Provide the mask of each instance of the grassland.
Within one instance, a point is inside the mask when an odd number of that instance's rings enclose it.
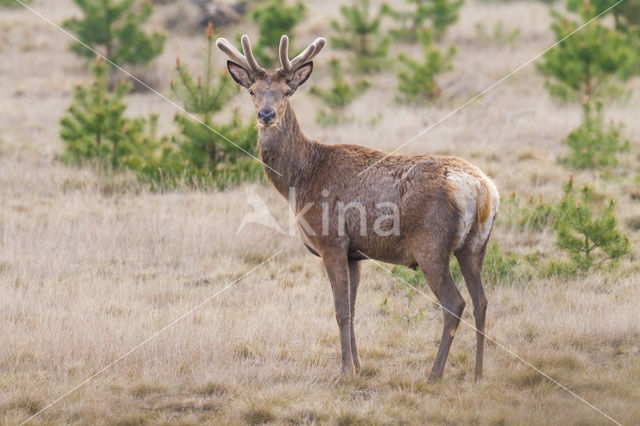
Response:
[[[484,381],[473,383],[474,332],[463,324],[454,341],[443,381],[433,384],[425,382],[438,345],[442,314],[428,299],[415,296],[414,306],[425,310],[423,317],[407,324],[380,306],[385,296],[399,310],[405,302],[404,290],[385,272],[369,262],[364,268],[355,321],[364,371],[354,379],[338,380],[338,337],[329,285],[319,261],[308,253],[297,239],[254,224],[236,235],[241,216],[252,210],[245,200],[247,191],[256,191],[285,225],[287,204],[270,186],[254,184],[217,193],[193,190],[156,194],[139,187],[130,177],[104,178],[88,170],[67,168],[54,159],[62,149],[57,122],[70,101],[73,85],[88,78],[83,62],[67,51],[67,37],[25,10],[2,10],[0,17],[0,369],[0,424],[20,423],[281,249],[277,256],[33,419],[32,424],[332,423],[337,424],[419,423],[450,424],[608,424],[607,419],[492,343],[486,348]],[[555,278],[508,282],[489,288],[488,333],[622,424],[640,423],[640,272],[635,254],[614,273],[597,272],[571,280]],[[552,43],[547,6],[537,2],[489,3],[468,1],[445,41],[458,47],[454,70],[443,78],[447,85],[442,101],[421,109],[395,104],[393,73],[373,78],[373,88],[349,109],[359,120],[339,127],[321,128],[313,121],[318,104],[301,89],[293,103],[305,132],[329,143],[357,143],[387,150],[394,148]],[[560,140],[579,123],[579,108],[551,103],[533,66],[529,66],[407,147],[402,152],[449,153],[468,158],[496,179],[503,195],[558,197],[569,171],[556,160],[565,152]],[[639,246],[640,186],[634,179],[638,161],[640,88],[635,80],[630,99],[610,105],[607,116],[626,123],[625,133],[636,144],[607,179],[588,171],[576,174],[576,181],[593,181],[599,191],[619,198],[618,215],[634,247]],[[172,33],[151,74],[165,94],[176,54],[186,63],[198,63],[203,45],[201,35],[181,30]],[[514,232],[499,221],[492,237],[507,251],[558,256],[551,233]],[[309,1],[310,17],[297,38],[305,41],[326,32],[326,22],[337,14],[339,1]],[[151,93],[137,93],[130,98],[132,114],[160,112],[160,131],[172,131],[173,108]],[[512,47],[478,41],[473,27],[477,21],[522,29]],[[33,6],[57,23],[76,11],[69,0],[35,1]],[[160,5],[151,25],[161,28],[167,20],[186,19],[186,4]],[[311,80],[326,82],[326,69],[320,65]],[[234,101],[249,114],[243,95]],[[471,308],[462,317],[472,322]]]

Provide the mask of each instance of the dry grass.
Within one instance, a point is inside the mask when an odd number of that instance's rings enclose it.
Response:
[[[378,306],[385,295],[398,307],[404,300],[390,277],[370,263],[365,267],[356,320],[364,373],[350,380],[334,380],[338,369],[338,341],[329,286],[319,262],[304,250],[298,240],[254,225],[235,235],[241,216],[250,210],[243,191],[251,188],[264,197],[275,214],[286,218],[286,206],[272,188],[254,185],[222,192],[148,193],[127,179],[105,180],[86,170],[66,169],[53,159],[61,148],[57,124],[75,83],[87,78],[81,62],[67,51],[65,37],[23,10],[2,11],[0,18],[0,134],[3,140],[0,161],[0,349],[0,424],[17,424],[278,250],[285,252],[40,415],[32,422],[49,424],[242,423],[328,423],[340,424],[405,423],[578,424],[607,423],[605,418],[492,344],[486,350],[486,379],[477,384],[472,381],[474,333],[465,326],[458,332],[442,383],[430,384],[425,381],[439,342],[441,313],[425,299],[415,298],[427,315],[407,325]],[[616,274],[594,274],[567,282],[555,279],[495,287],[488,290],[490,334],[624,424],[640,423],[640,304],[639,269],[631,259]],[[294,103],[306,132],[329,142],[355,142],[390,150],[551,43],[546,7],[540,3],[490,4],[468,2],[447,41],[457,43],[456,70],[444,78],[454,83],[442,103],[419,110],[395,105],[391,93],[395,81],[388,75],[375,78],[373,89],[354,105],[351,112],[362,120],[340,128],[320,129],[314,123],[315,102],[301,92]],[[553,105],[542,88],[542,79],[529,67],[404,150],[453,153],[471,159],[495,178],[504,193],[558,195],[567,171],[554,160],[564,149],[558,141],[578,122],[579,108]],[[576,178],[594,180],[601,191],[617,196],[622,223],[634,224],[640,216],[640,202],[629,195],[639,191],[631,173],[637,160],[637,145],[612,180],[604,180],[587,171]],[[187,34],[172,35],[156,67],[165,89],[176,52],[192,64],[197,60],[201,40]],[[513,49],[476,43],[473,27],[481,19],[523,29]],[[498,226],[493,237],[509,250],[554,252],[551,234],[518,234]],[[640,122],[633,119],[640,105],[636,92],[627,104],[612,105],[608,114],[626,123],[628,136],[640,141]],[[172,108],[148,93],[133,96],[131,112],[161,111],[163,130],[171,130]],[[338,9],[337,2],[312,1],[313,20],[299,40],[310,39]],[[69,0],[37,1],[34,6],[58,22],[73,12]],[[160,25],[180,8],[162,5],[153,24]],[[626,228],[635,247],[639,240],[637,227]],[[322,67],[318,67],[316,82],[327,78]],[[377,126],[365,124],[378,116]],[[472,321],[470,308],[463,317]]]

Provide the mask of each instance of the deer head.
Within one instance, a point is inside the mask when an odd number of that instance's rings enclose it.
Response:
[[[280,41],[279,52],[281,67],[274,72],[270,72],[259,65],[253,55],[248,35],[242,35],[241,42],[244,55],[239,52],[230,42],[222,38],[217,39],[216,46],[230,58],[227,62],[227,68],[231,76],[240,86],[245,87],[252,98],[256,110],[258,125],[264,127],[277,126],[288,104],[288,97],[294,94],[296,89],[308,79],[313,69],[312,59],[322,50],[326,42],[324,38],[317,38],[300,54],[290,61],[288,55],[288,37],[284,34]]]

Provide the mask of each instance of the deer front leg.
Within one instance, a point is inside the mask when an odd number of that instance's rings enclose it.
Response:
[[[348,263],[346,253],[330,251],[322,255],[323,262],[331,284],[334,300],[336,318],[338,323],[340,336],[342,367],[341,373],[346,376],[355,375],[355,370],[352,353],[351,340],[351,321],[350,298],[350,284]]]

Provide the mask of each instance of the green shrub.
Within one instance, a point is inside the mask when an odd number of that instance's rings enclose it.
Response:
[[[428,30],[423,30],[420,34],[419,38],[424,58],[422,62],[412,59],[403,54],[398,57],[400,69],[398,76],[398,91],[400,92],[399,101],[409,103],[424,103],[434,99],[440,96],[440,88],[435,79],[437,75],[446,71],[452,69],[451,61],[455,53],[455,48],[451,47],[444,53],[433,46],[432,33]]]
[[[530,196],[526,203],[522,204],[520,198],[513,193],[501,206],[501,220],[506,222],[507,227],[512,228],[516,228],[521,231],[533,231],[538,232],[543,230],[549,226],[553,218],[553,205],[544,201],[542,196],[537,197]]]
[[[242,123],[238,111],[234,109],[230,122],[221,124],[214,122],[213,117],[228,104],[229,100],[238,93],[237,87],[227,76],[214,73],[213,48],[214,42],[212,26],[209,24],[206,35],[207,43],[207,51],[202,75],[194,78],[187,68],[178,60],[176,64],[175,76],[171,83],[172,92],[183,104],[185,109],[202,120],[196,121],[185,115],[177,114],[174,119],[179,128],[179,134],[173,138],[184,168],[179,174],[180,178],[192,184],[224,186],[247,179],[252,180],[260,179],[262,175],[261,164],[250,157],[245,152],[256,154],[257,132],[254,125]],[[223,139],[220,135],[224,135],[227,140]]]
[[[547,78],[546,85],[552,96],[565,100],[570,99],[580,100],[620,93],[620,89],[616,83],[617,78],[629,73],[622,72],[630,67],[635,53],[626,36],[619,31],[609,28],[599,21],[594,21],[564,40],[557,46],[545,53],[543,61],[538,64],[538,68]],[[552,28],[558,41],[562,40],[578,28],[579,23],[552,11],[553,21]],[[578,11],[584,23],[596,16],[596,10],[587,0]]]
[[[539,271],[541,276],[546,277],[552,277],[571,278],[576,276],[579,272],[578,268],[575,263],[561,259],[552,258],[548,261],[540,265]]]
[[[348,121],[349,117],[346,117],[343,110],[356,98],[362,94],[370,87],[370,83],[365,80],[359,80],[354,84],[350,84],[344,81],[343,73],[339,60],[334,58],[329,61],[331,80],[331,86],[325,90],[315,85],[311,87],[310,93],[320,99],[329,109],[319,109],[317,116],[317,122],[324,125],[335,124],[341,122]]]
[[[0,7],[13,8],[18,8],[23,6],[15,0],[0,0]],[[28,4],[32,3],[32,0],[21,0],[23,4]]]
[[[272,66],[279,56],[278,49],[280,39],[283,34],[287,34],[290,41],[290,45],[293,45],[294,37],[293,29],[303,18],[306,10],[305,6],[299,1],[289,8],[280,0],[270,0],[256,7],[251,16],[252,19],[258,27],[259,38],[257,43],[253,47],[254,54],[258,61],[265,66]]]
[[[519,28],[509,31],[505,30],[504,24],[501,21],[495,24],[491,32],[485,27],[484,23],[480,22],[475,24],[477,39],[486,43],[490,41],[500,45],[511,45],[517,40],[521,33]]]
[[[565,142],[570,149],[570,154],[563,160],[568,164],[577,169],[591,168],[617,165],[617,153],[629,151],[630,143],[621,136],[621,125],[611,124],[606,125],[602,112],[602,104],[598,102],[594,110],[588,102],[583,105],[583,117],[581,125],[566,137]]]
[[[448,27],[457,21],[459,11],[465,0],[407,0],[407,3],[411,4],[411,10],[395,10],[386,3],[383,8],[384,13],[390,16],[399,24],[399,28],[393,29],[390,32],[395,39],[405,41],[414,41],[418,40],[420,32],[427,27],[431,29],[436,40],[441,40],[445,34]]]
[[[624,31],[628,31],[640,25],[640,0],[625,0],[619,3],[619,0],[590,0],[590,4],[593,8],[594,15],[598,15],[610,9],[607,13],[613,15],[616,29]],[[568,0],[567,5],[568,10],[575,13],[580,13],[584,5],[584,0]]]
[[[621,94],[622,90],[619,86],[619,81],[630,75],[636,53],[628,35],[618,30],[609,28],[599,21],[592,22],[576,33],[572,34],[580,24],[553,11],[552,27],[558,41],[563,40],[559,45],[545,53],[543,62],[538,64],[538,68],[548,79],[545,83],[552,96],[565,100],[572,99],[581,99],[583,103],[582,125],[570,133],[565,140],[572,153],[564,160],[574,168],[583,168],[616,165],[616,153],[628,150],[628,142],[622,139],[619,126],[613,125],[605,126],[602,114],[602,99],[608,96]],[[569,1],[569,8],[579,13],[584,23],[597,16],[600,6],[594,6],[587,0],[578,5]],[[595,111],[591,105],[595,101]],[[569,34],[573,35],[564,40]]]
[[[356,69],[363,72],[372,72],[379,71],[387,65],[387,56],[390,42],[389,38],[381,34],[380,26],[384,11],[382,6],[376,14],[372,15],[369,0],[355,0],[350,7],[345,5],[341,7],[342,22],[332,21],[331,26],[336,34],[331,39],[333,48],[349,50],[354,55],[353,59]]]
[[[532,277],[532,272],[529,268],[525,258],[515,253],[505,253],[499,245],[494,243],[488,246],[483,265],[483,280],[487,286],[496,286],[517,281],[529,281]]]
[[[74,92],[74,101],[61,121],[61,130],[60,135],[65,144],[65,150],[60,159],[68,164],[81,165],[90,163],[101,169],[137,168],[146,163],[145,158],[151,157],[153,152],[160,146],[161,142],[155,139],[155,125],[157,118],[152,116],[149,120],[138,118],[128,118],[124,115],[126,106],[122,100],[130,90],[130,85],[124,82],[116,85],[112,93],[108,93],[107,65],[98,59],[92,66],[94,82],[86,86],[78,85]]]
[[[579,190],[575,190],[572,178],[564,186],[564,196],[557,206],[554,215],[553,227],[556,234],[556,242],[559,247],[567,252],[576,269],[583,272],[598,267],[606,265],[615,266],[620,258],[630,253],[630,245],[628,239],[620,232],[615,214],[615,202],[613,198],[601,205],[597,204],[593,188],[586,184]]]
[[[61,137],[65,143],[65,152],[59,157],[67,164],[81,165],[88,164],[102,170],[112,171],[127,170],[135,173],[140,181],[150,185],[152,189],[162,189],[185,185],[218,188],[248,180],[256,180],[262,177],[261,165],[237,147],[254,154],[257,137],[254,125],[243,124],[237,111],[233,111],[229,122],[217,125],[212,118],[215,113],[222,109],[237,92],[236,87],[226,78],[214,74],[212,57],[213,35],[211,26],[207,29],[208,51],[204,68],[204,77],[193,78],[186,68],[178,62],[176,68],[176,80],[170,84],[175,94],[183,103],[187,111],[200,117],[201,122],[184,115],[176,115],[175,120],[181,132],[171,138],[156,136],[157,117],[152,115],[149,119],[125,117],[126,105],[123,100],[130,90],[130,85],[124,82],[115,86],[112,92],[108,91],[107,65],[99,60],[92,67],[95,80],[91,85],[78,85],[75,91],[73,103],[61,121]],[[215,130],[237,145],[233,145],[210,130]]]
[[[396,277],[396,282],[403,287],[406,305],[403,311],[393,307],[389,303],[389,296],[384,297],[380,305],[396,317],[407,322],[421,318],[423,312],[420,308],[415,311],[412,307],[412,302],[417,292],[415,287],[428,294],[429,291],[426,287],[426,282],[422,274],[419,269],[415,270],[396,265],[392,268],[392,272]]]
[[[83,19],[71,18],[64,21],[63,27],[74,33],[80,41],[99,51],[109,60],[121,66],[126,64],[139,65],[145,65],[162,52],[165,40],[165,36],[159,33],[147,34],[142,28],[153,12],[153,8],[150,2],[135,2],[135,0],[74,0],[75,4],[79,7],[83,14]],[[88,58],[93,58],[95,54],[75,41],[71,47],[75,53]]]
[[[505,253],[497,243],[489,243],[483,264],[483,281],[486,286],[496,286],[519,281],[526,281],[531,279],[534,274],[530,267],[530,262],[526,258],[515,253]],[[392,272],[400,278],[404,285],[410,284],[410,285],[421,289],[427,285],[423,275],[419,269],[414,270],[400,266],[394,266]],[[452,256],[449,267],[453,280],[459,286],[463,285],[463,277],[456,259]]]
[[[440,40],[445,34],[449,26],[450,26],[458,20],[458,12],[464,2],[461,0],[450,1],[446,0],[431,0],[430,15],[432,29],[436,40]]]

